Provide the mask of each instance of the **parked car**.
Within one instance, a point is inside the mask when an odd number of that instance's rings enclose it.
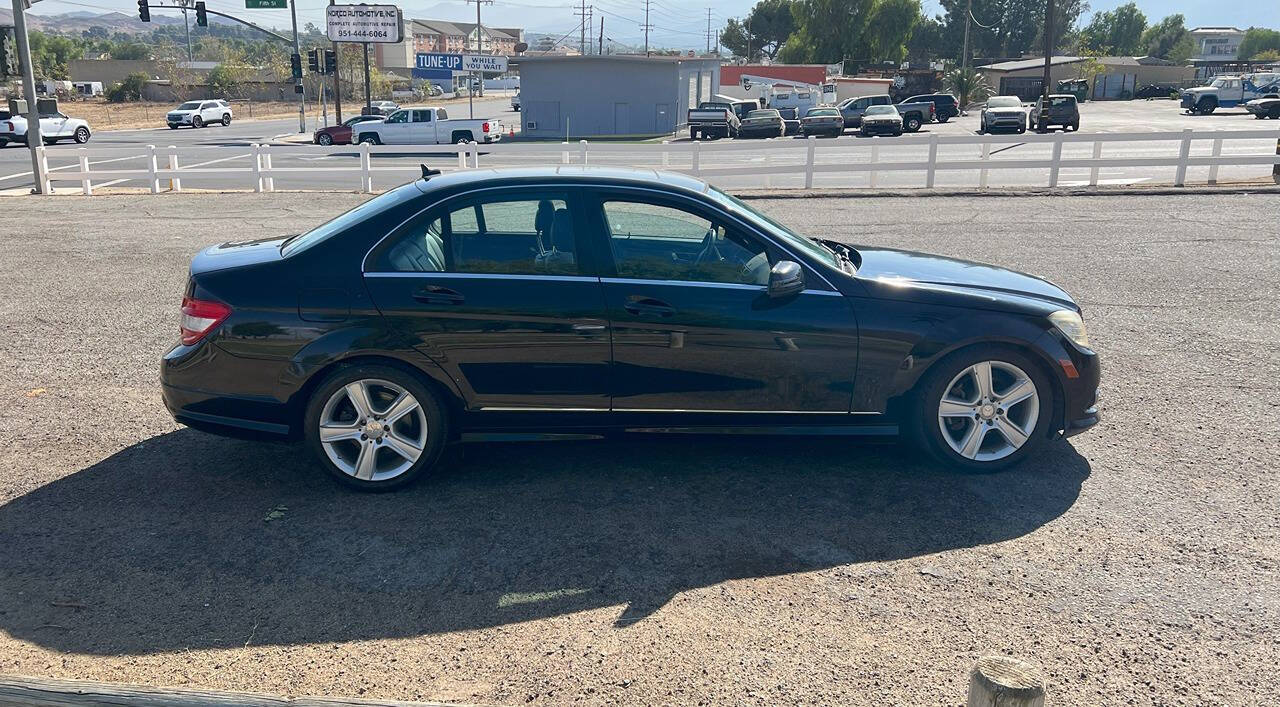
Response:
[[[521,108],[521,96],[519,92],[518,92],[511,97],[510,102],[512,109],[516,112],[520,112]]]
[[[819,136],[838,137],[844,133],[844,121],[838,109],[831,107],[811,108],[801,120],[801,133],[807,137],[811,135]]]
[[[232,122],[233,112],[230,104],[222,100],[205,99],[185,102],[175,109],[168,112],[166,116],[166,123],[170,129],[176,129],[184,125],[194,128],[199,128],[217,123],[227,126]]]
[[[786,130],[783,118],[778,110],[765,108],[750,111],[741,122],[738,131],[738,137],[744,138],[763,137],[780,137],[784,135]]]
[[[71,140],[80,144],[88,142],[92,134],[89,124],[82,119],[72,118],[61,112],[40,115],[41,142],[51,145],[63,140]],[[12,115],[0,122],[0,148],[11,142],[27,144],[28,123],[26,117],[21,115]]]
[[[908,98],[902,103],[912,103],[928,101],[933,103],[935,107],[934,118],[938,123],[945,123],[951,118],[959,115],[960,111],[957,98],[950,94],[924,94]]]
[[[862,113],[868,108],[874,105],[894,105],[902,119],[905,132],[917,132],[922,125],[931,121],[936,110],[933,101],[919,101],[894,104],[888,94],[881,94],[849,98],[837,106],[845,120],[846,127],[859,127]]]
[[[978,133],[988,133],[1000,130],[1014,130],[1019,133],[1024,133],[1028,126],[1028,111],[1018,96],[996,96],[988,99],[980,114]]]
[[[1048,107],[1044,114],[1044,119],[1041,123],[1041,111],[1044,110],[1045,98],[1038,99],[1032,106],[1028,114],[1028,126],[1043,133],[1054,126],[1060,126],[1065,130],[1078,131],[1080,123],[1080,116],[1076,96],[1072,94],[1049,94],[1048,99]]]
[[[860,126],[860,131],[863,136],[884,135],[900,136],[903,132],[903,120],[896,107],[892,105],[878,105],[868,107],[861,117]]]
[[[313,142],[318,145],[351,144],[352,140],[353,127],[357,124],[383,120],[382,116],[366,115],[356,115],[339,124],[319,129],[313,134]]]
[[[687,114],[687,121],[690,132],[690,139],[709,138],[736,137],[741,122],[735,113],[731,104],[724,102],[702,102],[695,108],[690,109]]]
[[[372,101],[368,106],[379,115],[387,116],[400,108],[399,104],[389,100],[384,100],[380,101]]]
[[[1247,111],[1252,114],[1258,119],[1271,118],[1276,119],[1280,119],[1280,98],[1262,98],[1249,101],[1245,106]]]
[[[1157,83],[1155,84],[1149,84],[1139,87],[1134,94],[1134,98],[1139,99],[1169,99],[1177,97],[1180,89],[1178,84],[1172,83]]]
[[[794,136],[802,134],[802,124],[800,119],[788,117],[784,115],[783,117],[784,129],[784,135]]]
[[[503,126],[495,119],[449,119],[445,109],[419,106],[403,108],[393,112],[383,120],[357,124],[353,129],[359,143],[379,144],[454,144],[470,142],[485,143],[496,142],[502,138]]]
[[[1280,73],[1270,72],[1260,72],[1242,75],[1218,76],[1207,86],[1192,88],[1183,92],[1181,98],[1181,107],[1191,114],[1210,114],[1219,107],[1231,108],[1257,98],[1280,96]]]
[[[1097,424],[1098,356],[1091,350],[1080,308],[1064,290],[1042,279],[998,267],[919,253],[804,237],[701,180],[669,172],[560,166],[459,171],[402,185],[298,236],[224,243],[195,255],[182,295],[179,341],[161,357],[162,397],[177,422],[215,433],[303,439],[327,474],[360,490],[398,488],[436,469],[445,445],[459,439],[536,438],[548,431],[570,438],[616,430],[758,434],[903,434],[946,466],[968,471],[995,471],[1052,451],[1047,442]],[[843,237],[857,233],[852,215]]]

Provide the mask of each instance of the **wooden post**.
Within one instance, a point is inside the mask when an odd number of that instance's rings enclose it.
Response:
[[[259,151],[259,145],[256,143],[251,143],[251,167],[254,183],[254,191],[260,194],[263,190],[263,183],[261,173],[261,159]]]
[[[263,167],[266,171],[266,176],[263,177],[264,189],[267,192],[274,192],[274,178],[270,176],[272,167],[271,155],[269,149],[269,144],[264,144],[260,146],[260,152],[263,163]]]
[[[926,181],[926,188],[934,189],[935,181],[938,146],[938,133],[931,133],[929,137],[929,152]]]
[[[81,182],[84,196],[92,196],[92,191],[91,178],[89,175],[89,160],[86,148],[78,148],[78,153],[80,170],[83,174]]]
[[[570,153],[568,149],[569,142],[565,141],[562,143],[561,164],[570,164]]]
[[[468,167],[467,156],[467,145],[463,143],[459,143],[455,146],[457,150],[458,164],[458,169],[465,169]]]
[[[1090,178],[1090,186],[1097,186],[1100,172],[1100,166],[1095,164],[1091,167]],[[1093,160],[1098,160],[1102,157],[1103,142],[1099,140],[1094,142],[1092,156]]]
[[[989,162],[991,151],[990,153],[991,144],[990,140],[986,138],[981,145],[980,150],[980,158],[984,163]],[[980,171],[979,188],[985,190],[988,186],[988,170],[985,164]]]
[[[692,142],[691,165],[691,172],[696,176],[700,170],[700,160],[699,149],[700,143],[696,142]]]
[[[807,146],[807,150],[805,180],[805,189],[809,189],[813,188],[815,157],[816,136],[809,135],[806,140]]]
[[[1280,162],[1278,162],[1273,164],[1273,180],[1276,184],[1280,184]],[[1276,154],[1280,156],[1280,139],[1277,139],[1276,150]]]
[[[1045,703],[1044,680],[1037,668],[1021,660],[1004,656],[986,656],[978,659],[970,675],[967,707],[1043,707]]]
[[[1051,159],[1051,164],[1049,174],[1049,182],[1048,186],[1052,188],[1058,186],[1060,168],[1060,164],[1065,133],[1058,133],[1055,137],[1052,148]]]
[[[588,140],[580,140],[579,143],[580,144],[581,162],[584,165],[588,163]]]
[[[365,193],[371,193],[373,189],[371,171],[370,146],[367,142],[361,144],[360,163],[361,161],[361,190]]]
[[[157,173],[158,168],[157,163],[156,149],[154,145],[147,145],[147,163],[148,175],[150,186],[150,193],[157,195],[160,191],[159,179]]]
[[[878,144],[873,141],[871,148],[869,161],[873,167],[869,172],[869,188],[876,188],[877,184],[877,172],[874,168],[874,166],[878,161]]]
[[[1208,185],[1216,185],[1219,166],[1216,162],[1209,167]],[[1212,150],[1212,156],[1216,158],[1222,155],[1223,138],[1216,138],[1213,143]]]
[[[1183,136],[1180,143],[1179,155],[1179,159],[1175,175],[1174,186],[1181,187],[1185,185],[1185,180],[1188,163],[1187,162],[1190,150],[1192,128],[1187,128],[1182,131]]]
[[[179,169],[178,157],[176,153],[176,146],[170,145],[168,148],[170,151],[168,163],[169,169],[175,172]],[[170,177],[171,190],[175,192],[181,192],[181,180],[175,173]]]

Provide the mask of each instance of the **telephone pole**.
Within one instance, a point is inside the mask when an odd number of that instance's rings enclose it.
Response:
[[[711,29],[712,13],[712,7],[706,8],[707,12],[706,47],[706,54],[711,54],[711,39],[712,33]]]
[[[40,122],[28,32],[25,19],[26,0],[13,0],[12,4],[18,53],[21,66],[23,91],[26,102],[27,131],[26,136],[32,164],[32,173],[34,185],[32,193],[42,194],[47,184],[46,177],[39,151],[43,146],[40,128]]]
[[[962,56],[962,70],[967,69],[969,54],[969,44],[970,24],[972,16],[972,0],[968,0],[966,10]]]
[[[494,0],[465,0],[469,3],[475,3],[476,7],[476,41],[475,54],[483,54],[483,40],[481,20],[481,4],[492,4]],[[483,76],[483,72],[478,72],[479,86],[479,96],[484,97]],[[474,109],[469,100],[470,117],[474,119]],[[476,91],[469,91],[469,95],[474,94]]]
[[[646,57],[650,56],[649,37],[650,30],[652,26],[650,23],[650,16],[651,0],[645,0],[645,21],[643,27],[645,40],[645,55]]]
[[[299,97],[299,133],[306,133],[305,94],[305,90],[302,78],[295,79],[295,91]],[[293,51],[300,63],[301,59],[300,43],[297,24],[296,5],[297,0],[291,0],[289,4],[291,12],[291,16],[293,33]]]
[[[585,0],[581,0],[579,9],[574,10],[573,14],[580,17],[580,21],[579,25],[580,31],[580,54],[584,55],[588,54],[587,43],[588,32],[587,27],[588,7]]]
[[[1042,88],[1042,102],[1038,114],[1041,127],[1046,126],[1048,99],[1050,91],[1051,69],[1051,60],[1053,52],[1054,41],[1053,37],[1055,0],[1046,0],[1046,11],[1044,31],[1044,62]]]

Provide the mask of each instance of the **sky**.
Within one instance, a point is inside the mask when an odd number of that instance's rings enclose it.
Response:
[[[755,0],[703,0],[694,3],[675,0],[652,0],[650,22],[655,27],[652,33],[660,46],[699,47],[706,45],[707,9],[711,8],[712,31],[730,17],[744,17]],[[1136,0],[1150,23],[1167,15],[1180,12],[1186,17],[1187,25],[1233,25],[1243,28],[1253,25],[1280,28],[1280,1],[1267,0],[1221,3],[1204,0]],[[484,24],[524,27],[528,31],[569,35],[566,44],[579,35],[577,16],[572,13],[580,6],[571,0],[496,0],[480,8]],[[601,16],[605,20],[605,36],[626,45],[643,43],[644,0],[585,0],[595,7],[593,27],[597,33]],[[396,3],[409,17],[474,21],[475,5],[459,1],[415,0]],[[47,15],[78,11],[116,11],[132,15],[137,12],[136,0],[40,0],[31,12]],[[244,10],[244,0],[206,0],[208,7],[267,26],[288,27],[290,14],[284,10]],[[299,24],[310,22],[323,26],[325,0],[297,0]],[[1110,10],[1127,0],[1092,0],[1092,11]],[[923,0],[923,10],[930,15],[942,12],[937,0]],[[174,0],[150,0],[153,5]]]

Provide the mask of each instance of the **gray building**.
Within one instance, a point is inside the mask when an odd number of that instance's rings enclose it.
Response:
[[[523,135],[528,137],[566,139],[631,136],[655,136],[673,133],[685,124],[688,108],[719,93],[720,59],[668,56],[588,55],[584,56],[524,56],[519,59],[522,111]]]

